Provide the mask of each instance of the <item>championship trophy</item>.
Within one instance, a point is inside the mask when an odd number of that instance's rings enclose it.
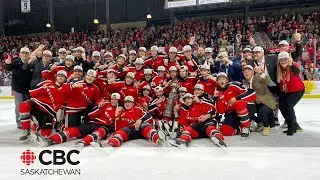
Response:
[[[177,137],[178,123],[174,120],[173,113],[174,106],[176,105],[178,98],[178,92],[179,84],[176,82],[172,82],[171,87],[172,88],[169,94],[168,100],[167,102],[163,120],[159,121],[158,122],[159,127],[165,134],[169,136],[173,139]]]

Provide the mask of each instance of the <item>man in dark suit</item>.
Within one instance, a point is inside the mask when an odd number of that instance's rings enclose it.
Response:
[[[272,93],[276,95],[278,93],[277,76],[277,55],[273,54],[269,54],[265,55],[264,53],[264,49],[262,47],[258,46],[256,46],[253,50],[253,58],[256,66],[255,69],[257,68],[261,69],[261,73],[262,72],[272,80],[268,82],[268,88],[270,91]],[[275,125],[277,126],[280,125],[278,119],[278,109],[276,109],[275,112],[275,122],[272,124],[271,122],[271,127]]]
[[[227,52],[221,52],[220,54],[219,52],[218,59],[219,57],[220,61],[216,62],[214,67],[213,69],[213,73],[217,73],[223,72],[227,74],[230,81],[236,81],[240,82],[242,81],[241,76],[242,78],[241,72],[242,74],[241,66],[240,64],[234,61],[230,60],[228,55]]]

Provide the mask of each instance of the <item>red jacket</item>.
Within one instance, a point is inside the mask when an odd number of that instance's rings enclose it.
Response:
[[[159,55],[155,58],[151,57],[149,57],[144,61],[144,65],[147,66],[148,66],[152,69],[157,70],[158,67],[160,66],[164,66],[164,58],[167,56],[163,55]]]
[[[202,78],[200,78],[197,83],[198,84],[202,84],[204,87],[204,92],[210,95],[214,95],[215,90],[217,86],[217,82],[213,80],[209,79],[205,80]]]
[[[246,89],[242,84],[234,83],[229,83],[224,89],[220,90],[218,95],[216,105],[218,113],[221,114],[225,113],[226,109],[228,111],[232,111],[233,109],[232,105],[229,104],[230,99],[235,98],[237,99],[235,100],[242,100],[246,102],[254,102],[256,99],[256,94],[254,90],[250,89]]]
[[[285,83],[287,87],[287,88],[286,92],[290,93],[292,92],[296,92],[304,90],[304,84],[299,75],[300,74],[299,65],[295,63],[294,63],[292,67],[291,66],[289,73],[290,71],[290,79],[288,82],[286,79],[287,76],[286,71],[282,70],[281,69],[283,77],[281,78],[280,85],[280,89],[281,91],[285,91]],[[295,71],[296,73],[293,72]]]
[[[67,98],[66,105],[66,113],[69,114],[75,113],[85,109],[86,108],[92,103],[95,102],[97,105],[101,100],[100,95],[99,97],[100,92],[98,88],[95,84],[89,84],[83,81],[80,81],[76,83],[80,83],[84,86],[81,88],[74,88],[70,87],[73,85],[69,84],[64,84],[61,89],[61,91],[66,98]]]
[[[212,116],[214,116],[216,114],[216,110],[213,104],[204,101],[200,101],[200,103],[195,102],[189,107],[183,104],[182,105],[182,112],[181,116],[187,119],[185,119],[188,124],[190,124],[197,123],[200,116],[203,115],[209,114]]]
[[[52,80],[50,81],[55,82],[55,75],[56,75],[58,71],[63,70],[67,72],[67,78],[69,78],[73,73],[73,69],[71,68],[66,68],[66,66],[62,66],[60,65],[58,66],[54,69],[50,71],[51,70],[45,70],[41,72],[41,75],[43,79]]]
[[[187,92],[193,94],[194,90],[194,86],[196,85],[198,79],[194,77],[188,77],[185,79],[179,78],[179,82],[180,86],[185,87],[187,90]]]
[[[135,79],[134,77],[135,81],[139,81],[143,79],[144,79],[144,69],[138,70],[134,67],[129,67],[129,69],[126,73],[125,71],[124,73],[126,76],[128,72],[133,72],[135,75]]]
[[[104,125],[108,125],[114,127],[114,123],[116,114],[116,111],[117,107],[112,106],[109,102],[104,105],[104,106],[100,108],[96,107],[93,111],[88,114],[90,120],[88,121],[95,123]],[[118,112],[119,115],[122,112]]]
[[[134,107],[130,110],[125,110],[120,114],[118,119],[116,121],[116,131],[125,127],[134,127],[134,125],[133,125],[136,121],[140,119],[144,121],[148,121],[151,119],[152,119],[150,115],[149,119],[147,113],[140,108],[138,107]]]
[[[166,107],[168,99],[166,97],[166,100],[157,105],[156,102],[159,99],[157,98],[153,100],[150,104],[148,110],[148,112],[152,114],[154,118],[161,119],[165,118],[164,117],[164,114]]]
[[[136,103],[138,99],[138,89],[133,85],[127,85],[124,81],[120,81],[113,84],[110,84],[110,93],[117,92],[120,94],[120,102],[123,103],[124,98],[127,96],[132,96],[135,100]]]
[[[164,77],[157,76],[153,78],[152,81],[152,85],[151,83],[152,87],[153,88],[154,88],[158,86],[163,86],[161,87],[165,86],[166,82],[166,78],[167,79],[164,75]]]
[[[37,103],[42,110],[49,111],[49,113],[53,114],[57,112],[62,106],[65,101],[65,99],[63,95],[59,90],[59,88],[56,84],[49,80],[47,80],[40,83],[39,83],[35,89],[29,91],[32,100]]]

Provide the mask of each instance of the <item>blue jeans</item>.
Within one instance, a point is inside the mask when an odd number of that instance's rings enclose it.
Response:
[[[15,111],[17,127],[20,127],[20,118],[19,109],[20,103],[21,103],[29,99],[29,94],[25,94],[19,93],[15,91],[13,91],[13,93],[15,104]]]

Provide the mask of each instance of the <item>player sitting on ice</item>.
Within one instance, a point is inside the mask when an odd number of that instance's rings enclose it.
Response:
[[[95,71],[91,69],[87,73],[84,79],[84,80],[77,82],[73,84],[64,84],[60,90],[67,99],[66,104],[66,121],[65,123],[66,127],[75,127],[79,125],[80,125],[82,117],[86,116],[92,109],[94,105],[100,103],[101,99],[99,95],[100,92],[97,86],[93,83],[95,80],[97,75],[96,71]],[[63,130],[63,127],[60,129]]]
[[[150,139],[151,142],[157,145],[162,145],[164,137],[163,134],[160,134],[160,138],[157,131],[151,126],[150,121],[152,121],[152,117],[140,108],[135,105],[134,98],[131,96],[126,96],[124,100],[124,110],[119,116],[116,120],[116,130],[111,138],[107,142],[107,146],[115,147],[119,147],[123,142],[131,140],[143,138]]]
[[[120,98],[120,94],[116,93],[112,93],[110,102],[105,102],[94,108],[93,111],[88,114],[88,118],[84,120],[84,123],[79,125],[75,127],[68,127],[63,131],[50,136],[50,138],[45,138],[41,137],[38,133],[36,134],[32,134],[32,138],[36,145],[42,147],[63,143],[71,139],[75,138],[79,138],[84,137],[79,141],[77,142],[76,147],[84,147],[89,145],[95,141],[99,141],[104,138],[110,133],[114,132],[114,122],[116,117],[123,111],[123,107],[118,107],[118,103]]]
[[[220,131],[216,127],[217,123],[214,119],[215,115],[216,115],[216,111],[215,107],[211,104],[200,100],[196,97],[189,93],[186,93],[183,98],[184,104],[183,102],[182,107],[188,113],[184,113],[184,117],[181,116],[180,118],[185,118],[191,125],[183,128],[182,132],[179,138],[171,140],[169,140],[169,144],[173,146],[180,147],[187,147],[193,138],[200,138],[209,137],[215,145],[219,147],[224,146],[226,147],[223,136]]]
[[[47,80],[42,82],[37,85],[35,89],[29,91],[31,99],[21,103],[19,111],[20,113],[20,119],[21,127],[24,131],[22,137],[21,135],[20,140],[26,140],[30,134],[30,130],[33,129],[33,131],[38,132],[42,136],[46,137],[51,135],[54,122],[55,124],[56,119],[55,119],[57,111],[62,107],[62,105],[65,101],[63,96],[61,92],[59,92],[59,88],[66,82],[67,74],[66,72],[61,70],[57,72],[56,77],[56,81],[54,82]],[[38,124],[34,124],[32,125],[31,121],[32,116],[36,118]]]
[[[249,116],[247,106],[247,102],[254,102],[256,99],[256,95],[253,89],[246,89],[242,84],[238,83],[228,82],[228,76],[224,73],[220,73],[217,75],[218,87],[219,92],[215,92],[216,106],[218,114],[225,114],[225,118],[222,126],[220,130],[224,136],[231,136],[240,133],[242,137],[248,137],[250,132],[249,127],[251,122]],[[239,128],[240,125],[240,130]]]

